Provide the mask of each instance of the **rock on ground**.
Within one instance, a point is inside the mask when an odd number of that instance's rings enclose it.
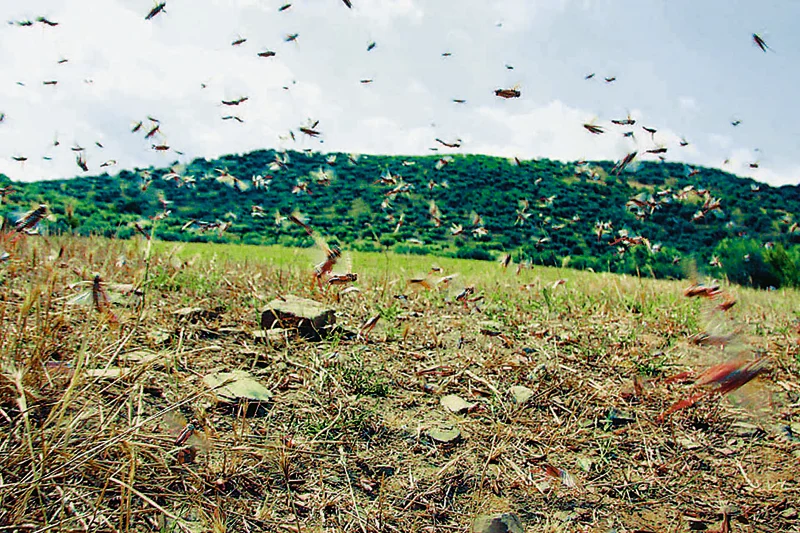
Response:
[[[306,338],[317,339],[324,337],[331,329],[335,322],[335,310],[315,301],[290,295],[281,298],[273,299],[261,312],[261,327],[266,330],[270,330],[273,326],[286,329],[292,328],[297,330],[298,334]]]

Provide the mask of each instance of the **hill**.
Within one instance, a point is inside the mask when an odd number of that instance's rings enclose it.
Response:
[[[48,231],[128,237],[165,209],[171,213],[158,223],[155,234],[164,240],[213,241],[309,246],[312,242],[300,226],[288,223],[285,217],[296,210],[307,216],[309,225],[333,241],[363,251],[388,248],[401,253],[449,255],[464,258],[493,259],[510,252],[516,261],[663,277],[681,277],[684,270],[681,259],[693,256],[708,274],[727,277],[734,282],[759,286],[798,285],[800,186],[771,187],[715,169],[690,167],[676,163],[638,162],[617,173],[613,161],[571,164],[548,160],[518,161],[482,155],[427,156],[423,157],[365,156],[261,150],[242,155],[228,155],[215,160],[198,159],[181,167],[125,170],[117,174],[32,183],[15,183],[4,207],[6,215],[40,202],[48,203],[56,217]]]

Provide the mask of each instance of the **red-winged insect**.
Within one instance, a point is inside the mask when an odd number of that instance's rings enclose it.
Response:
[[[207,451],[211,449],[211,443],[203,430],[201,425],[196,419],[187,422],[186,418],[179,413],[169,412],[164,416],[164,420],[168,428],[169,433],[175,436],[173,445],[178,448],[176,454],[176,459],[179,464],[187,464],[195,461],[198,451]]]

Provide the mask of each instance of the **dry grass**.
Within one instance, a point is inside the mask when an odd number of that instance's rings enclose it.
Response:
[[[760,292],[731,288],[739,301],[732,311],[739,340],[725,351],[691,345],[687,340],[708,325],[703,303],[681,297],[682,283],[550,269],[505,272],[496,264],[436,259],[446,273],[461,271],[456,283],[474,284],[483,301],[465,306],[452,300],[452,289],[410,292],[404,279],[427,270],[430,258],[355,254],[361,292],[335,300],[310,284],[310,262],[305,252],[234,247],[154,247],[150,259],[145,241],[26,238],[9,247],[13,257],[0,267],[0,531],[464,531],[477,513],[516,511],[529,531],[687,531],[692,523],[719,530],[724,507],[733,512],[732,531],[797,531],[800,496],[800,437],[787,430],[799,422],[798,294],[792,291]],[[377,312],[382,317],[368,342],[337,334],[317,343],[294,339],[260,342],[252,335],[258,326],[258,309],[274,296],[291,293],[330,302],[343,326],[353,331]],[[771,368],[741,407],[724,398],[703,402],[656,424],[656,417],[691,388],[665,378],[729,357],[731,349],[762,351],[772,358]],[[275,393],[273,402],[256,410],[218,407],[201,379],[212,370],[249,370]],[[107,282],[135,284],[145,295],[114,304],[113,314],[69,303],[96,271]],[[208,445],[197,444],[197,459],[180,464],[168,421],[178,415],[201,422]],[[438,425],[457,426],[463,438],[446,446],[429,439],[427,430]],[[451,414],[438,403],[444,394],[456,394],[476,405],[466,414]],[[534,397],[522,407],[512,402],[506,391],[516,384],[531,388]],[[573,488],[545,476],[545,464],[568,471],[577,482]],[[188,306],[203,309],[182,317],[172,312]],[[486,336],[487,322],[503,335]],[[557,278],[568,279],[566,285],[550,288]],[[642,390],[632,384],[641,375]]]

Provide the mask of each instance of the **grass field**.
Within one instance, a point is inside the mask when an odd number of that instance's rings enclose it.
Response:
[[[0,268],[0,531],[358,531],[365,532],[467,531],[477,515],[512,511],[530,532],[800,531],[800,293],[790,290],[766,292],[723,286],[736,303],[728,312],[713,311],[721,301],[683,297],[687,283],[539,267],[516,272],[515,265],[415,256],[355,253],[334,270],[358,273],[358,291],[340,295],[341,287],[319,288],[313,280],[314,252],[272,247],[29,237],[3,244],[11,256]],[[340,329],[320,342],[260,334],[259,311],[273,298],[290,294],[314,299],[334,308]],[[759,378],[726,397],[714,392],[660,420],[670,405],[701,390],[692,381],[712,364],[767,356],[770,366]],[[203,379],[208,373],[247,370],[274,395],[258,408],[220,404]],[[434,264],[453,280],[427,288],[407,284],[410,278],[425,277]],[[110,302],[92,303],[92,279],[99,273]],[[199,428],[185,443],[175,440],[187,420],[196,420]],[[376,315],[380,317],[370,336],[350,334]],[[467,402],[454,412],[441,403],[450,394]],[[508,390],[525,386],[530,397],[520,404]],[[702,334],[725,339],[725,349],[702,342]],[[456,301],[456,294],[474,285],[473,301]]]

